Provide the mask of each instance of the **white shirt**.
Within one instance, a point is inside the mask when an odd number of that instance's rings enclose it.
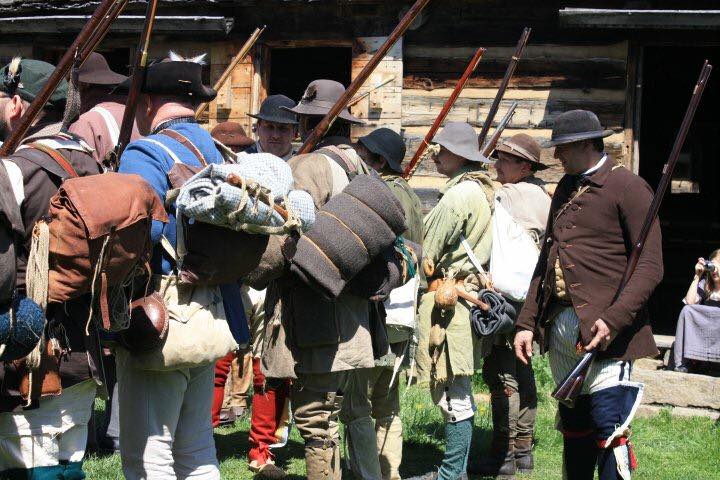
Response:
[[[607,159],[607,154],[604,154],[602,158],[592,167],[582,174],[586,176],[591,174],[600,169]]]

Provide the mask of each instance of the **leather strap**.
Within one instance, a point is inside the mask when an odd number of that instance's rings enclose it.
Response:
[[[316,152],[326,155],[335,161],[346,173],[351,180],[358,173],[358,170],[356,166],[343,150],[333,145],[321,148]]]
[[[198,160],[203,167],[207,166],[207,162],[202,154],[196,146],[186,137],[180,133],[176,131],[170,129],[166,129],[159,132],[160,135],[164,135],[173,139],[177,141],[195,155]]]
[[[52,148],[37,142],[28,145],[28,147],[33,148],[42,152],[46,154],[52,158],[71,178],[80,177],[70,162],[58,151]]]

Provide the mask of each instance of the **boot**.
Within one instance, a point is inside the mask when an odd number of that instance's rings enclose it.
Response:
[[[471,465],[468,469],[469,474],[495,477],[505,479],[514,477],[516,470],[513,435],[517,424],[517,414],[519,407],[519,394],[509,389],[492,393],[491,401],[493,428],[493,435],[489,454],[478,462]]]
[[[518,472],[526,474],[531,473],[534,467],[533,451],[533,441],[532,437],[517,437],[515,440],[515,462]]]
[[[306,469],[306,473],[308,480],[341,480],[340,454],[339,446],[327,445],[310,446],[306,444],[305,451]]]
[[[402,436],[403,429],[401,420],[399,416],[395,415],[394,416],[378,419],[375,426],[376,430],[377,444],[380,460],[380,466],[383,480],[401,480],[399,470],[402,460],[403,441]]]
[[[356,478],[360,480],[378,480],[382,478],[377,447],[377,441],[374,423],[370,417],[361,417],[347,424],[345,429],[348,460],[351,469]]]
[[[438,480],[456,480],[463,477],[466,473],[467,463],[472,437],[473,417],[456,423],[446,423],[445,430],[445,439],[446,445],[444,457],[438,473]]]

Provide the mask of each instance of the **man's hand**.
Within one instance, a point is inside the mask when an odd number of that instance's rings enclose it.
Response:
[[[514,340],[514,346],[516,357],[527,366],[532,358],[532,346],[534,334],[532,331],[526,330],[521,330],[516,333]]]
[[[598,348],[603,352],[608,346],[611,339],[611,332],[609,326],[601,319],[597,319],[591,330],[591,332],[594,336],[588,345],[585,346],[585,350],[589,352]]]

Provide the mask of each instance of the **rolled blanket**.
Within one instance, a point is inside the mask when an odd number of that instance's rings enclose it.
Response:
[[[513,330],[516,313],[515,308],[503,297],[499,294],[491,290],[481,290],[479,299],[490,306],[488,312],[474,306],[471,311],[471,325],[476,337],[480,339],[498,334],[505,334]]]
[[[243,154],[238,157],[238,164],[210,164],[188,180],[180,189],[176,204],[180,214],[199,221],[236,230],[242,230],[251,233],[284,234],[295,228],[308,229],[314,223],[315,213],[312,197],[305,191],[291,190],[293,180],[290,168],[283,160],[270,154]]]
[[[396,238],[406,229],[404,213],[392,192],[382,180],[368,175],[357,175],[341,193],[331,198],[317,213],[314,225],[298,242],[291,269],[301,281],[311,286],[328,298],[336,298],[350,281],[376,258],[395,243]]]
[[[399,237],[394,245],[384,250],[381,255],[366,267],[347,284],[345,291],[360,297],[376,301],[385,301],[393,290],[400,287],[416,276],[417,266],[421,258],[422,250],[419,245]]]

